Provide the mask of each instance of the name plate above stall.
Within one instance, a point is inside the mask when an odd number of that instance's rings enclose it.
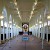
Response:
[[[22,37],[23,42],[24,41],[28,41],[30,39],[27,37]]]

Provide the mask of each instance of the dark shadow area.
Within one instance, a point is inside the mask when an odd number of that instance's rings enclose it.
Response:
[[[50,39],[50,34],[48,34],[48,42]]]
[[[4,39],[6,39],[6,34],[4,34]]]
[[[1,40],[3,40],[3,34],[1,34]]]

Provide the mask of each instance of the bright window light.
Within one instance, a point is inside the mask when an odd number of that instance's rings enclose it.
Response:
[[[14,23],[14,25],[15,25],[15,24]]]
[[[37,23],[36,26],[38,25]]]
[[[43,28],[43,23],[42,26]]]
[[[43,26],[39,25],[40,28]]]
[[[3,20],[1,20],[1,26],[3,26]]]
[[[43,24],[40,24],[39,26],[40,28],[43,27]]]
[[[48,25],[50,25],[50,21],[48,21]]]
[[[10,25],[10,28],[12,28],[12,25]]]
[[[44,26],[47,26],[47,22],[46,23],[45,21]]]
[[[4,26],[7,27],[7,22],[6,23],[5,21]]]
[[[12,22],[13,21],[9,21],[10,25]]]

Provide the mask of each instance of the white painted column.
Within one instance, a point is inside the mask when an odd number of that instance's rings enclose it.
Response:
[[[16,33],[16,29],[14,23],[13,25],[13,37],[14,37]]]
[[[13,38],[13,31],[12,33],[13,29],[12,27],[13,27],[12,25],[11,30],[11,38]]]
[[[38,22],[38,39],[40,36],[40,27]]]
[[[12,17],[10,13],[9,20],[9,29],[10,33],[9,31],[9,37],[11,32],[11,38],[13,38],[13,28]],[[10,28],[11,28],[12,29],[10,29]]]
[[[4,22],[5,22],[3,18],[3,33],[2,31],[3,37],[3,42],[5,40],[4,37]]]
[[[10,25],[9,23],[8,33],[8,37],[10,40]]]
[[[37,36],[37,25],[36,27],[36,38]]]
[[[47,42],[48,40],[48,22],[47,17],[46,15],[47,25]]]
[[[7,22],[7,29],[6,36],[7,34],[6,39],[9,39],[8,34],[8,19]]]
[[[14,23],[12,25],[13,29],[12,34],[13,32],[13,38],[15,35],[16,31],[15,27],[16,23],[14,22],[14,18],[12,23]]]
[[[14,29],[15,31],[14,27],[14,23],[13,25],[13,32],[12,30],[13,34],[13,38],[14,36]]]
[[[1,43],[1,18],[0,20],[0,45]]]
[[[42,50],[44,47],[44,36],[45,32],[43,31],[45,31],[44,26],[44,12],[42,12]]]
[[[34,36],[36,36],[35,33],[35,26],[34,29]]]
[[[15,25],[16,35],[17,37],[17,27]]]

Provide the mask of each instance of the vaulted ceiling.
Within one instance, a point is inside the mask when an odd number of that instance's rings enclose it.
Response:
[[[6,7],[8,15],[8,18],[11,13],[12,17],[19,26],[22,26],[22,22],[29,22],[30,26],[32,26],[34,22],[34,18],[39,15],[36,15],[41,13],[39,12],[41,12],[43,8],[46,8],[44,7],[48,4],[47,0],[37,0],[37,5],[34,5],[35,1],[36,0],[0,0],[0,14],[1,16],[3,7]],[[33,13],[31,19],[30,18],[31,13],[32,9],[33,11]],[[20,18],[18,12],[18,10],[20,14]],[[33,9],[34,6],[35,9],[33,10]],[[46,3],[46,4],[45,5],[45,3]],[[18,9],[17,10],[17,8],[18,8]]]

